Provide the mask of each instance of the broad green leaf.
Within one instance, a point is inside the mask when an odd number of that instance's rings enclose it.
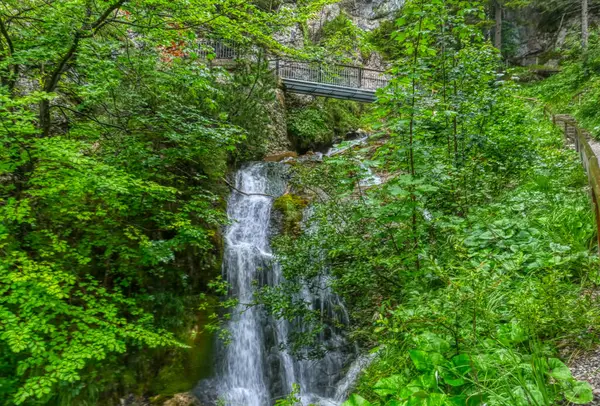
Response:
[[[405,382],[404,378],[400,375],[392,375],[392,376],[379,380],[373,387],[374,392],[381,396],[384,396],[398,394],[404,386]]]
[[[591,402],[594,398],[593,391],[591,386],[588,382],[582,381],[576,381],[569,387],[565,391],[565,398],[570,402],[577,404],[585,404]]]
[[[372,404],[368,401],[359,395],[355,394],[352,394],[348,399],[348,400],[344,402],[341,406],[371,406]]]
[[[467,396],[465,395],[460,395],[456,396],[449,396],[446,401],[446,405],[451,406],[467,406]]]
[[[422,334],[415,339],[419,349],[430,352],[444,353],[450,349],[450,343],[442,338],[435,334],[430,332],[425,332],[427,333]]]
[[[430,371],[436,366],[441,365],[445,361],[443,356],[441,354],[434,352],[429,352],[418,350],[410,350],[409,353],[410,357],[414,364],[416,368],[420,371]]]
[[[452,362],[455,371],[461,375],[465,375],[471,371],[471,363],[472,365],[471,358],[466,354],[460,354],[453,357]]]
[[[570,369],[560,360],[556,358],[551,358],[547,360],[549,369],[548,374],[554,378],[559,381],[565,381],[571,379],[572,375]]]

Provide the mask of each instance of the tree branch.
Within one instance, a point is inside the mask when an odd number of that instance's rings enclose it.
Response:
[[[222,179],[228,187],[237,192],[243,195],[248,196],[261,196],[275,198],[277,197],[272,195],[267,194],[257,193],[247,193],[240,190],[234,186],[229,182],[225,179],[224,178]]]
[[[95,22],[88,26],[85,21],[81,28],[75,33],[72,44],[60,60],[56,68],[45,78],[44,83],[43,90],[48,93],[53,92],[56,88],[63,73],[67,65],[75,55],[78,49],[81,40],[92,36],[102,27],[105,20],[116,10],[129,0],[118,0],[107,8],[96,20]],[[49,135],[50,129],[50,107],[49,100],[43,100],[40,104],[40,127],[42,130],[42,136],[45,137]]]
[[[3,20],[0,18],[0,32],[5,39],[7,44],[8,50],[8,56],[12,57],[14,53],[14,45]],[[11,63],[12,68],[13,72],[12,73],[13,77],[6,80],[6,83],[4,79],[1,81],[6,84],[10,91],[13,89],[16,82],[19,71],[19,65]]]

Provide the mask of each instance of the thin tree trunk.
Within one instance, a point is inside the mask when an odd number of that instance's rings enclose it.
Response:
[[[582,26],[582,46],[585,50],[587,48],[589,40],[589,17],[588,0],[581,0],[582,10],[582,21],[581,19]]]
[[[497,1],[494,2],[495,16],[495,25],[494,44],[497,49],[501,50],[502,46],[502,9],[501,4]],[[582,0],[585,1],[587,0]]]
[[[55,69],[46,76],[43,82],[43,90],[47,93],[51,93],[55,91],[65,70],[76,54],[79,46],[82,39],[91,37],[99,31],[105,24],[110,15],[118,9],[129,0],[118,0],[106,8],[104,12],[100,15],[96,21],[91,24],[86,20],[90,18],[91,8],[79,31],[74,34],[73,42],[69,48],[59,61]],[[50,133],[51,122],[50,109],[50,102],[47,98],[40,102],[39,109],[39,126],[41,130],[41,137],[47,137]]]

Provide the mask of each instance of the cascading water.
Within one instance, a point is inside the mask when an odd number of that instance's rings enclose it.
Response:
[[[231,287],[231,295],[238,299],[239,303],[228,326],[231,335],[230,342],[225,349],[225,361],[222,367],[220,383],[218,390],[228,405],[264,406],[269,404],[269,393],[266,379],[264,338],[262,309],[252,306],[245,309],[244,306],[252,302],[255,288],[254,281],[259,278],[259,268],[267,264],[271,256],[268,238],[269,221],[272,204],[272,198],[265,196],[268,192],[278,192],[268,187],[267,166],[255,164],[239,171],[236,180],[236,187],[245,193],[234,192],[230,198],[228,206],[228,215],[232,222],[227,231],[225,238],[224,269],[226,278]]]
[[[327,349],[326,355],[319,360],[296,359],[282,349],[289,332],[300,327],[288,322],[274,320],[259,306],[246,306],[252,302],[257,286],[276,285],[284,279],[279,265],[274,261],[269,242],[271,213],[274,198],[284,193],[285,187],[284,174],[286,165],[271,163],[253,163],[239,170],[236,176],[236,188],[228,201],[228,216],[232,223],[225,234],[224,273],[230,285],[230,295],[239,301],[227,328],[230,332],[229,343],[221,349],[217,377],[211,384],[219,399],[229,406],[269,406],[292,391],[294,382],[301,386],[301,396],[303,404],[339,405],[344,399],[353,381],[358,374],[355,348],[348,345],[341,332],[332,326],[320,334],[320,344]],[[342,302],[328,287],[327,279],[315,281],[316,289],[305,288],[301,293],[302,299],[311,309],[320,311],[323,317],[347,325],[348,317]],[[202,396],[209,384],[201,383],[195,392],[205,402],[209,402]],[[348,368],[348,376],[343,374]]]

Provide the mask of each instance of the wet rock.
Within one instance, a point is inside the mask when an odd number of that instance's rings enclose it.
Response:
[[[198,398],[197,398],[191,393],[181,393],[173,396],[173,398],[166,401],[162,406],[203,406]]]
[[[299,162],[322,162],[323,160],[323,153],[321,152],[314,152],[310,151],[307,153],[297,158],[298,163]]]
[[[272,155],[280,154],[284,153],[292,148],[292,144],[288,136],[287,130],[286,107],[286,98],[284,93],[281,89],[277,89],[275,100],[269,104],[268,108],[269,112],[269,122],[265,128],[266,142],[267,143],[266,148],[267,154]]]
[[[121,399],[120,400],[120,405],[123,406],[150,406],[150,404],[147,399],[131,394]]]
[[[206,379],[199,382],[197,386],[193,389],[191,393],[194,397],[198,399],[198,405],[205,406],[218,406],[218,400],[217,381],[214,379]]]
[[[283,152],[266,156],[264,159],[265,162],[279,162],[287,158],[295,158],[299,155],[295,152],[291,151],[286,151],[284,152]]]
[[[345,137],[345,140],[353,140],[362,139],[369,136],[368,132],[362,129],[357,129],[347,133]]]

